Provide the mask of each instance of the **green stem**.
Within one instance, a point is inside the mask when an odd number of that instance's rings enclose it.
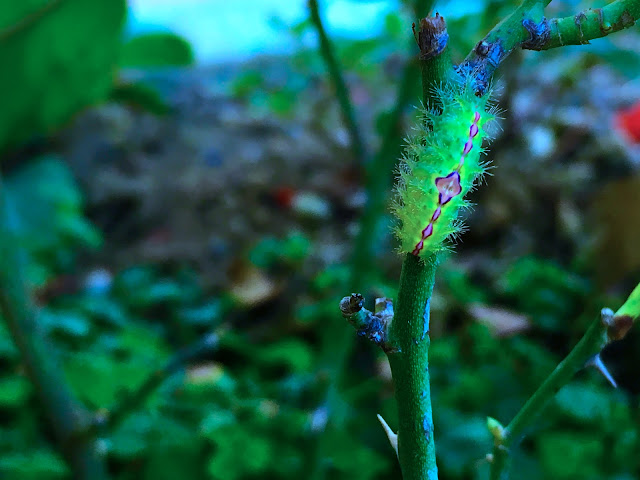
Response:
[[[95,438],[83,438],[78,434],[85,430],[90,421],[90,414],[73,394],[51,349],[45,343],[35,323],[35,310],[28,295],[22,273],[22,253],[19,248],[10,223],[11,219],[6,201],[4,188],[0,179],[0,315],[6,324],[15,344],[19,351],[27,374],[33,385],[41,405],[52,426],[61,451],[70,466],[75,478],[97,480],[107,478],[103,460],[95,449]]]
[[[544,16],[544,9],[551,0],[524,0],[516,10],[487,34],[474,48],[459,67],[458,71],[463,75],[473,77],[479,93],[484,93],[494,72],[502,61],[516,48],[535,50],[546,50],[566,45],[588,44],[590,40],[602,37],[631,26],[640,18],[640,0],[617,0],[602,8],[587,10],[571,16],[547,20]]]
[[[417,90],[418,60],[411,60],[405,66],[403,74],[397,90],[395,106],[390,114],[388,128],[383,137],[380,148],[365,170],[365,188],[367,199],[360,222],[360,229],[350,262],[349,290],[354,291],[363,291],[372,285],[367,284],[375,274],[375,242],[371,242],[371,233],[376,231],[388,200],[395,164],[401,153],[403,133],[403,119],[407,106],[417,98]],[[346,371],[345,365],[354,342],[354,336],[345,330],[341,335],[335,331],[323,342],[325,351],[323,355],[325,369],[329,374],[329,384],[324,404],[328,407],[330,414],[330,422],[326,429],[341,429],[346,419],[346,402],[341,398],[340,387]],[[310,478],[314,480],[326,477],[323,464],[327,452],[333,448],[329,435],[323,435],[319,440],[315,454],[314,465]],[[432,8],[434,0],[415,0],[409,2],[417,18],[425,14]]]
[[[357,164],[363,166],[367,160],[367,154],[362,136],[355,116],[355,112],[351,101],[349,93],[342,71],[330,40],[327,35],[320,15],[317,0],[309,0],[308,4],[310,12],[311,20],[315,27],[320,41],[320,50],[323,58],[328,69],[329,75],[333,83],[337,100],[338,100],[343,120],[350,136],[352,150]]]
[[[580,341],[567,356],[554,370],[533,395],[529,399],[505,429],[503,440],[494,447],[490,480],[504,480],[508,478],[509,456],[509,450],[519,439],[525,429],[535,420],[538,415],[561,388],[570,381],[574,374],[583,368],[588,360],[599,352],[607,344],[606,327],[598,317],[592,324]]]
[[[435,280],[436,260],[435,255],[423,260],[411,254],[407,254],[404,260],[394,318],[389,332],[390,342],[398,351],[388,353],[393,379],[398,410],[398,455],[404,480],[437,480],[437,472],[430,389],[430,380],[428,362],[428,352],[430,344],[429,326],[430,314],[430,300]]]
[[[583,368],[590,359],[596,358],[605,346],[612,342],[624,338],[630,329],[640,316],[640,284],[632,293],[624,304],[615,314],[608,309],[604,309],[600,317],[594,320],[579,342],[529,399],[509,424],[496,436],[490,475],[490,480],[507,480],[509,465],[509,449],[516,445],[526,428],[533,423],[549,402],[563,386],[567,384],[579,370]]]
[[[529,49],[544,50],[569,45],[575,45],[588,44],[590,40],[597,39],[626,28],[633,26],[640,16],[640,0],[617,0],[602,8],[589,9],[572,16],[552,19],[548,22],[548,33],[543,36],[542,41]]]
[[[398,456],[404,480],[438,480],[437,470],[428,360],[430,341],[430,301],[434,285],[437,259],[434,254],[424,260],[407,253],[403,263],[395,312],[389,331],[388,343],[390,347],[387,353],[391,368],[398,411]],[[435,17],[425,18],[420,21],[418,38],[422,76],[423,103],[436,108],[434,88],[448,81],[452,72],[448,46],[448,37],[445,20],[436,13]]]
[[[424,64],[417,59],[410,59],[405,66],[401,79],[398,85],[394,107],[389,114],[388,127],[383,136],[380,148],[366,169],[365,188],[367,199],[360,222],[360,230],[356,239],[352,259],[352,276],[350,287],[352,291],[362,291],[369,286],[364,283],[371,278],[371,272],[375,271],[375,242],[371,242],[371,233],[378,231],[378,225],[389,199],[395,165],[402,152],[402,142],[404,134],[403,118],[408,105],[417,100],[417,84],[416,79],[419,74],[419,68]],[[412,10],[415,18],[420,19],[427,15],[433,7],[435,0],[419,0],[409,1],[404,1]]]
[[[543,20],[544,8],[551,0],[524,0],[518,8],[489,32],[474,48],[460,65],[458,71],[465,76],[470,76],[474,78],[476,91],[481,94],[485,92],[489,85],[493,74],[501,62],[516,48],[521,46],[532,35],[525,25],[537,25]]]
[[[366,169],[365,188],[367,199],[360,221],[360,229],[356,239],[351,261],[352,267],[352,276],[349,287],[352,291],[362,291],[371,285],[365,285],[371,278],[371,274],[375,269],[375,252],[376,242],[371,241],[372,232],[376,232],[381,218],[389,199],[395,165],[402,152],[402,141],[404,129],[403,118],[408,105],[417,101],[418,60],[411,60],[405,65],[402,77],[398,88],[395,105],[389,116],[388,128],[384,136],[380,147],[373,159]]]

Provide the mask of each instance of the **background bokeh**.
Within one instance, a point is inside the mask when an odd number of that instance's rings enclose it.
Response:
[[[44,337],[51,360],[88,410],[104,417],[117,410],[159,368],[213,332],[220,342],[183,363],[113,428],[98,429],[96,445],[113,479],[400,479],[396,457],[375,417],[378,412],[395,428],[396,416],[390,372],[384,354],[356,335],[338,313],[338,300],[355,290],[368,298],[395,296],[400,265],[386,201],[391,191],[364,185],[387,185],[421,95],[411,23],[416,20],[409,1],[324,0],[320,10],[346,79],[367,153],[355,157],[305,1],[247,0],[27,0],[0,2],[0,166],[10,226],[24,254],[24,274],[36,311],[37,334]],[[640,278],[640,34],[637,26],[587,45],[546,52],[514,52],[497,73],[494,97],[503,111],[489,155],[495,169],[473,196],[474,210],[467,213],[468,230],[439,267],[432,307],[431,373],[438,461],[442,479],[487,479],[486,454],[492,449],[485,416],[507,422],[580,337],[602,306],[617,307]],[[595,371],[586,370],[562,390],[514,454],[514,479],[640,479],[640,333],[637,329],[602,355],[619,385],[615,390]],[[47,480],[73,477],[7,328],[0,321],[0,479]],[[437,9],[447,20],[455,62],[516,5],[515,1],[440,2]],[[561,17],[591,6],[590,2],[553,1],[547,15]],[[364,207],[372,198],[383,199],[373,223],[360,224]],[[369,257],[353,251],[365,243]]]

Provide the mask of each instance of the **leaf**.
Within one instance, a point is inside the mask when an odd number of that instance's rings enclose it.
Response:
[[[293,339],[284,340],[264,348],[259,354],[261,362],[270,366],[285,366],[298,373],[308,371],[311,367],[313,363],[313,359],[312,354],[308,345],[301,341]]]
[[[158,32],[137,36],[128,41],[123,47],[120,63],[121,67],[134,67],[141,68],[186,66],[191,65],[194,61],[194,57],[192,49],[188,41],[181,37],[175,34],[166,32]]]
[[[59,156],[47,155],[32,161],[6,178],[4,186],[6,191],[6,199],[9,209],[9,221],[12,232],[28,255],[38,261],[27,263],[28,280],[33,284],[40,285],[60,267],[69,267],[69,262],[73,260],[76,249],[81,246],[96,247],[101,243],[101,237],[98,231],[84,218],[82,197],[69,168]]]
[[[59,127],[82,108],[103,100],[111,89],[113,68],[117,61],[125,12],[125,0],[97,0],[89,2],[85,0],[32,0],[28,2],[4,2],[0,16],[0,63],[11,68],[5,68],[0,78],[0,150],[21,143],[36,135],[45,134]]]
[[[4,453],[0,458],[0,477],[4,480],[48,480],[68,478],[69,474],[68,468],[62,459],[56,454],[47,450],[34,450],[36,451]]]
[[[56,311],[46,308],[40,311],[38,318],[38,324],[46,331],[61,331],[75,337],[83,337],[89,334],[91,327],[89,320],[80,313],[72,311]]]
[[[0,379],[0,407],[9,407],[13,408],[23,406],[31,392],[31,385],[27,379],[19,376],[14,376],[8,378]]]
[[[69,358],[65,363],[64,368],[67,379],[78,396],[93,406],[100,407],[109,407],[114,404],[120,395],[136,388],[146,379],[153,369],[155,364],[147,358],[142,361],[134,359],[128,361],[118,360],[108,355],[93,352],[77,354]]]
[[[598,425],[608,420],[611,415],[612,408],[611,401],[611,395],[606,391],[594,385],[590,385],[582,383],[569,383],[559,391],[555,398],[555,403],[559,411],[565,416],[571,419],[575,420],[576,424],[581,425],[589,424]]]
[[[559,480],[570,480],[602,478],[600,466],[603,459],[604,447],[602,439],[593,437],[592,435],[574,432],[552,432],[541,435],[538,439],[537,445],[543,469],[545,473],[544,478]]]
[[[170,107],[163,99],[156,89],[142,82],[134,82],[130,83],[123,83],[115,86],[110,95],[110,100],[122,103],[139,108],[157,115],[165,115],[170,112]]]

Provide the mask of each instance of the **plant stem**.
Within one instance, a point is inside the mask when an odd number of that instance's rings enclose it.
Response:
[[[368,156],[360,129],[356,119],[355,113],[344,77],[332,44],[326,33],[319,11],[317,0],[309,0],[308,3],[311,19],[317,31],[320,43],[320,50],[326,65],[335,90],[336,97],[339,103],[341,113],[346,127],[349,133],[352,148],[355,159],[357,165],[364,166]]]
[[[524,0],[518,8],[489,32],[473,49],[457,69],[462,75],[474,77],[475,87],[479,94],[483,94],[489,86],[492,75],[503,60],[516,48],[520,46],[532,36],[530,32],[524,25],[524,21],[536,25],[543,20],[544,8],[551,0]]]
[[[495,439],[490,476],[490,480],[508,480],[509,450],[516,444],[527,427],[532,423],[558,391],[572,379],[576,372],[580,370],[594,357],[599,361],[599,354],[605,346],[614,341],[623,339],[640,315],[640,284],[632,293],[626,302],[615,314],[608,309],[603,309],[600,317],[594,320],[579,342],[541,385],[507,426]]]
[[[550,19],[547,28],[543,31],[539,42],[533,42],[533,47],[522,46],[534,50],[545,50],[562,46],[588,44],[590,40],[600,38],[623,29],[633,26],[640,16],[640,1],[634,0],[617,0],[602,8],[589,9],[572,16]]]
[[[130,414],[139,409],[157,388],[170,376],[189,363],[214,350],[220,341],[217,334],[211,333],[194,343],[180,350],[173,355],[165,365],[152,373],[135,391],[131,392],[124,397],[122,401],[111,409],[106,416],[103,421],[98,421],[96,427],[102,429],[106,428],[112,430],[118,427]]]
[[[95,439],[83,437],[79,435],[90,423],[90,414],[77,399],[68,385],[52,351],[45,343],[35,323],[35,310],[29,298],[22,273],[22,253],[19,248],[11,226],[11,218],[6,201],[4,188],[0,178],[0,313],[19,351],[28,376],[34,386],[36,394],[52,427],[62,453],[69,464],[75,478],[97,480],[107,478],[104,462],[95,448]]]
[[[436,260],[435,255],[423,260],[411,254],[407,254],[404,259],[394,317],[389,333],[390,341],[399,351],[388,353],[393,379],[398,410],[398,455],[404,480],[437,480],[437,470],[433,427],[428,360],[428,352],[430,344],[429,326],[430,314],[430,300],[435,280]]]
[[[393,347],[387,353],[391,368],[398,411],[398,456],[404,480],[438,480],[428,361],[430,341],[430,301],[434,285],[437,259],[435,254],[423,259],[407,253],[403,263],[395,312],[389,331],[388,343]],[[436,13],[434,17],[421,19],[418,38],[422,76],[423,103],[436,108],[434,88],[449,80],[452,73],[448,45],[448,36],[444,19]]]

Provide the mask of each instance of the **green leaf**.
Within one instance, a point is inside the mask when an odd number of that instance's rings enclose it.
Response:
[[[568,418],[575,420],[577,424],[582,425],[588,424],[597,425],[605,421],[611,416],[612,408],[612,401],[611,394],[595,385],[591,385],[582,383],[569,383],[559,391],[555,398],[555,403],[559,411]]]
[[[294,372],[304,372],[309,370],[313,363],[312,353],[308,345],[301,341],[293,339],[288,339],[276,343],[262,349],[259,354],[261,362],[270,366],[286,366]]]
[[[216,451],[209,461],[208,470],[210,478],[217,480],[230,480],[255,477],[264,478],[265,473],[269,471],[272,464],[278,461],[278,452],[276,446],[268,436],[261,435],[256,432],[241,428],[237,424],[229,427],[218,430],[218,435],[211,439],[216,447]]]
[[[56,311],[49,309],[42,309],[38,315],[39,325],[46,331],[61,331],[75,337],[83,337],[89,334],[91,327],[89,320],[83,315],[77,312],[71,311]]]
[[[12,359],[18,357],[18,352],[9,333],[6,329],[2,316],[0,314],[0,357]]]
[[[64,461],[56,454],[47,450],[34,450],[36,451],[4,453],[0,458],[0,477],[4,480],[48,480],[68,478],[70,473]]]
[[[0,407],[9,407],[13,408],[22,406],[26,401],[31,391],[31,385],[27,379],[19,376],[7,377],[9,378],[0,379]]]
[[[110,95],[110,100],[133,106],[157,115],[166,115],[171,110],[169,105],[163,99],[159,92],[147,84],[140,82],[135,82],[131,83],[125,83],[115,86]]]
[[[541,435],[538,439],[537,445],[543,469],[545,473],[544,478],[559,480],[572,480],[601,478],[600,471],[600,466],[603,459],[604,445],[601,438],[595,438],[589,434],[562,432],[552,432]]]
[[[83,216],[82,197],[69,168],[62,159],[54,155],[47,155],[32,161],[6,178],[5,187],[9,216],[10,227],[22,247],[34,262],[27,263],[27,273],[30,283],[38,285],[48,280],[49,276],[64,267],[68,267],[78,247],[85,246],[94,247],[102,242],[99,233]]]
[[[192,49],[188,41],[181,37],[175,34],[166,32],[158,32],[141,35],[133,38],[126,43],[123,47],[120,63],[121,67],[137,67],[141,68],[185,66],[191,65],[194,61],[194,57]]]
[[[147,358],[142,361],[134,359],[128,361],[118,360],[108,355],[93,352],[73,355],[65,363],[64,368],[67,379],[78,396],[89,404],[96,407],[111,407],[119,397],[119,395],[136,388],[148,377],[155,365]]]
[[[27,2],[4,2],[0,14],[0,63],[11,68],[5,68],[0,78],[0,150],[27,140],[35,135],[45,134],[59,127],[81,109],[104,99],[111,89],[113,68],[117,61],[125,12],[125,0],[97,0],[89,2],[82,0],[31,0]]]

